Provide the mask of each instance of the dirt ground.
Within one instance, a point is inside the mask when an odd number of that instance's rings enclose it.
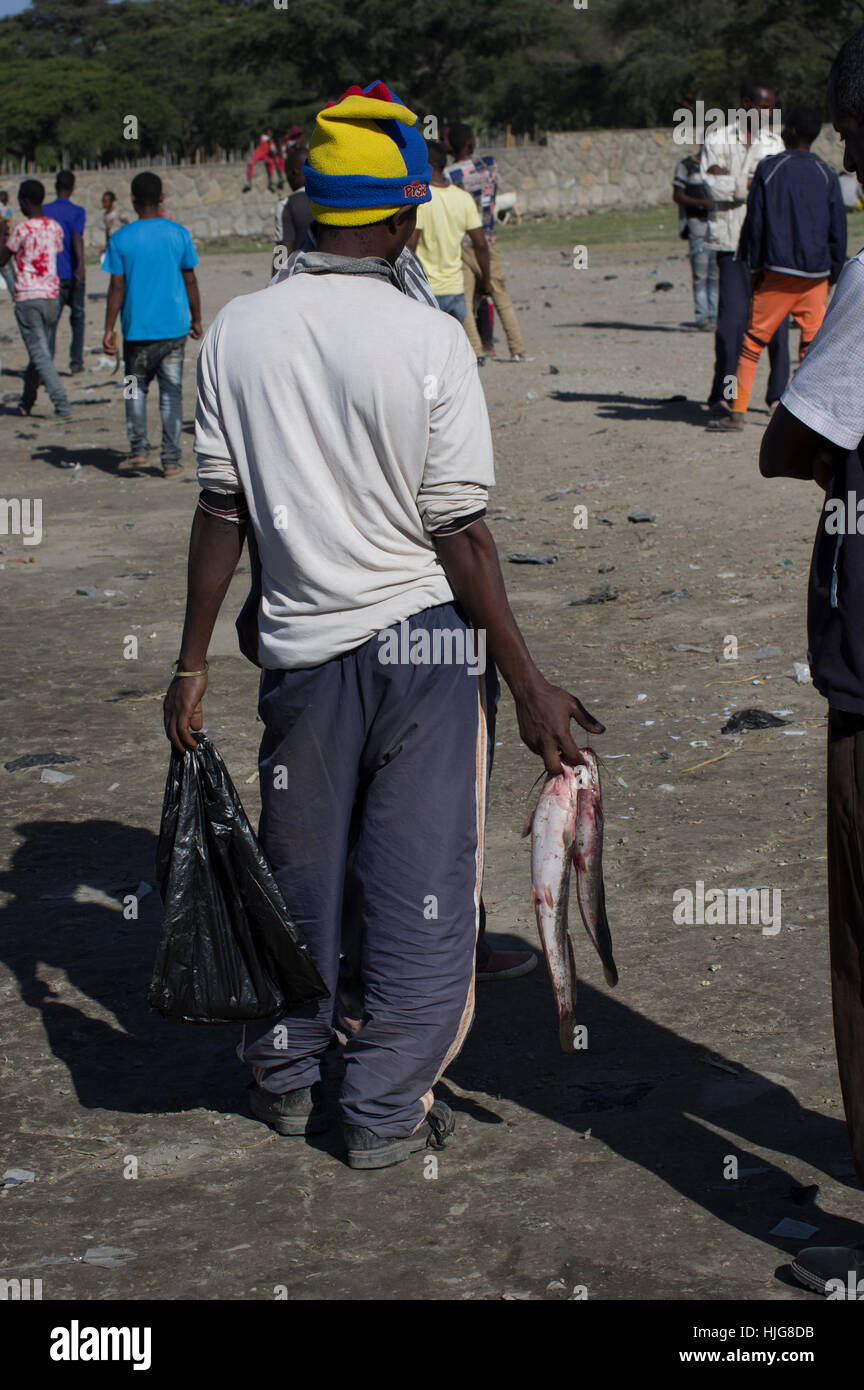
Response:
[[[818,1230],[810,1244],[861,1239],[864,1197],[852,1174],[833,1054],[825,922],[824,701],[789,674],[806,657],[805,604],[809,551],[820,505],[813,487],[758,477],[764,366],[744,435],[715,437],[702,430],[713,338],[681,327],[692,318],[688,263],[673,244],[604,246],[577,271],[565,228],[559,244],[502,246],[531,361],[484,368],[499,473],[492,521],[516,614],[544,674],[571,687],[605,722],[606,887],[621,984],[610,992],[581,926],[573,928],[588,1048],[562,1055],[547,973],[479,986],[476,1025],[440,1090],[457,1108],[457,1131],[431,1176],[421,1157],[392,1170],[356,1174],[343,1164],[338,1127],[318,1141],[281,1139],[247,1115],[233,1030],[166,1024],[145,1004],[160,919],[157,892],[142,897],[139,920],[124,919],[122,899],[152,880],[167,755],[158,702],[178,647],[184,599],[186,537],[196,496],[191,454],[195,344],[189,344],[185,380],[185,478],[118,478],[125,444],[121,377],[99,369],[68,381],[74,422],[52,422],[44,392],[32,418],[2,417],[2,495],[42,500],[42,543],[0,535],[6,625],[0,764],[41,753],[72,780],[43,782],[40,766],[0,772],[6,838],[2,864],[3,1166],[35,1175],[2,1192],[2,1277],[42,1278],[44,1299],[505,1299],[717,1299],[810,1301],[783,1271],[804,1241],[771,1233],[785,1217]],[[498,726],[485,894],[496,939],[538,942],[529,903],[529,843],[519,838],[540,764],[518,741],[510,696],[503,695]],[[244,559],[212,647],[206,721],[254,820],[257,816],[255,672],[237,652],[232,626],[249,578]],[[782,929],[770,936],[758,924],[676,925],[673,894],[702,882],[706,890],[761,885],[782,891]],[[201,270],[206,322],[226,300],[265,283],[267,255],[207,255]],[[7,298],[0,303],[3,411],[17,398],[24,355]],[[88,276],[87,362],[98,365],[105,278],[95,267]],[[722,735],[728,713],[749,707],[784,712],[785,727]],[[513,565],[508,552],[558,555],[555,565]],[[68,328],[63,321],[57,363],[68,367]],[[608,585],[614,599],[573,607]],[[587,506],[587,526],[574,530],[574,506]],[[735,638],[738,664],[719,660]]]

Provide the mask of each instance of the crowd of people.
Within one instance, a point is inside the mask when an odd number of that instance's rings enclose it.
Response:
[[[820,112],[799,105],[783,112],[782,139],[774,131],[776,92],[770,80],[758,79],[741,85],[741,105],[730,125],[709,131],[699,153],[685,156],[674,169],[673,198],[679,209],[679,234],[687,240],[691,265],[696,329],[715,332],[715,366],[708,397],[709,431],[742,430],[760,355],[767,345],[770,363],[766,399],[770,411],[775,409],[789,381],[788,316],[800,327],[799,365],[825,316],[829,287],[837,281],[846,259],[847,231],[845,203],[837,173],[810,149],[823,127]]]
[[[388,1167],[451,1136],[456,1119],[433,1087],[462,1045],[473,1014],[475,980],[521,975],[535,964],[534,952],[495,952],[485,943],[482,886],[484,829],[500,673],[513,694],[521,737],[552,776],[581,759],[572,724],[598,737],[604,728],[574,695],[542,677],[509,608],[494,542],[483,518],[494,473],[490,425],[478,368],[490,354],[480,328],[489,301],[500,316],[512,362],[526,359],[496,244],[494,158],[477,155],[471,128],[454,124],[443,141],[424,142],[415,113],[380,81],[322,108],[307,148],[298,129],[277,157],[267,130],[252,159],[285,176],[291,190],[275,212],[273,278],[265,291],[232,299],[203,334],[192,237],[165,216],[161,180],[140,172],[131,183],[133,222],[105,195],[107,298],[103,350],[116,353],[116,318],[122,321],[131,473],[147,459],[146,390],[159,382],[164,476],[180,472],[181,375],[186,337],[200,338],[195,443],[199,495],[190,538],[186,618],[175,672],[164,702],[165,731],[179,755],[197,748],[213,626],[246,542],[253,586],[239,626],[243,651],[261,669],[260,840],[331,996],[245,1029],[240,1053],[251,1068],[250,1109],[282,1135],[310,1135],[330,1125],[321,1072],[338,1027],[346,1038],[340,1102],[348,1164],[359,1169]],[[811,151],[820,116],[801,106],[788,112],[781,143],[769,129],[735,120],[676,169],[674,190],[690,245],[698,327],[715,332],[715,372],[708,399],[714,428],[740,428],[762,348],[772,357],[767,401],[775,409],[761,447],[762,474],[816,481],[829,498],[862,495],[864,252],[846,263],[845,213],[836,174]],[[829,911],[838,1060],[855,1164],[864,1180],[864,821],[859,770],[864,762],[864,653],[856,604],[864,595],[864,542],[854,525],[838,536],[822,520],[814,554],[809,616],[812,681],[829,702]],[[17,190],[23,221],[2,231],[1,267],[14,263],[15,312],[29,356],[20,411],[30,413],[41,381],[62,421],[71,411],[52,358],[61,308],[70,308],[73,371],[80,367],[84,212],[73,203],[74,175],[61,171],[50,204],[39,181],[27,178]],[[864,28],[841,49],[831,70],[827,101],[851,173],[864,173]],[[490,662],[483,668],[430,660],[382,661],[381,635],[401,628],[418,653],[457,632],[469,651],[482,630]],[[864,1248],[804,1249],[793,1267],[804,1284],[823,1293],[830,1278],[864,1270]],[[771,113],[777,96],[767,80],[745,85],[742,109]],[[783,339],[789,313],[802,327],[798,372],[790,386]]]

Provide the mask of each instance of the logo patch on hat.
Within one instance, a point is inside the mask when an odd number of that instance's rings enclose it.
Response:
[[[413,182],[403,187],[403,197],[407,199],[420,198],[425,198],[428,190],[428,184],[421,182]]]

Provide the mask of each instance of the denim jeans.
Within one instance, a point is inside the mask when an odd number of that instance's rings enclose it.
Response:
[[[70,415],[70,405],[53,361],[57,323],[60,311],[60,299],[35,299],[15,302],[15,315],[29,358],[25,374],[21,402],[22,407],[29,410],[35,404],[40,380],[46,389],[58,415]]]
[[[436,299],[440,309],[454,317],[461,323],[465,321],[467,312],[466,299],[464,293],[457,294],[436,295]]]
[[[159,388],[159,410],[162,422],[161,459],[163,466],[177,462],[181,455],[180,441],[182,426],[182,377],[185,343],[184,338],[147,341],[124,341],[126,427],[132,454],[144,456],[149,452],[147,433],[147,394],[149,385],[155,375]]]
[[[0,274],[3,278],[10,295],[14,298],[15,286],[15,274],[12,262],[10,261],[0,269]]]
[[[694,309],[697,323],[716,322],[718,310],[718,281],[717,252],[706,247],[705,237],[695,237],[691,234],[689,244],[689,253],[691,264],[693,283]]]
[[[83,351],[85,323],[86,282],[84,278],[68,280],[60,280],[59,293],[61,309],[68,304],[70,311],[71,342],[70,355],[70,367],[73,371],[83,368]]]

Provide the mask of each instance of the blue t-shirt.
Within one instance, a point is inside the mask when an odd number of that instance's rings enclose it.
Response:
[[[125,291],[121,314],[122,331],[126,341],[147,341],[184,337],[190,330],[191,318],[185,285],[181,272],[197,267],[198,259],[189,231],[173,221],[158,217],[138,220],[118,229],[110,238],[102,264],[108,273],[125,276]]]
[[[64,240],[63,250],[57,255],[57,275],[60,280],[71,280],[74,276],[75,266],[71,250],[71,238],[73,233],[83,234],[86,221],[86,212],[84,208],[73,203],[68,199],[59,198],[43,205],[42,214],[60,224],[63,230]]]

